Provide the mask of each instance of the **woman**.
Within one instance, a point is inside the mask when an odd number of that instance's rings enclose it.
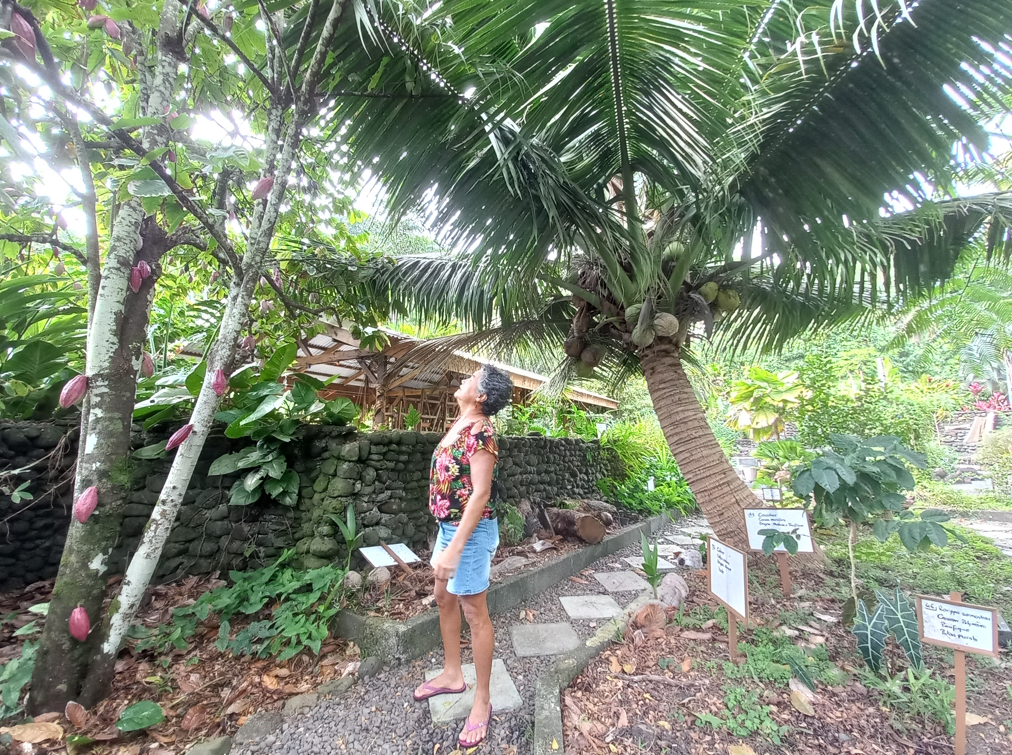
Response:
[[[509,377],[503,370],[486,364],[463,382],[455,394],[460,410],[460,416],[434,451],[430,475],[429,508],[439,521],[439,531],[431,562],[435,578],[435,596],[438,607],[445,658],[442,673],[415,689],[414,700],[419,701],[443,694],[459,694],[466,690],[460,658],[461,606],[470,628],[476,677],[474,704],[458,740],[462,747],[474,747],[485,739],[492,714],[489,688],[494,646],[493,631],[486,602],[491,562],[499,543],[498,524],[489,506],[498,457],[498,441],[489,418],[510,403],[513,387]]]

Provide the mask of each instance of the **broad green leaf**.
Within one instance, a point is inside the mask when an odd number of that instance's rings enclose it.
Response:
[[[878,606],[875,612],[870,616],[863,600],[858,600],[857,605],[857,617],[853,630],[857,640],[857,647],[865,662],[872,671],[879,672],[882,667],[883,654],[886,646],[887,626],[882,605]]]
[[[303,382],[296,382],[292,387],[291,394],[296,406],[310,406],[315,402],[317,397],[316,392],[312,387]]]
[[[249,472],[242,481],[243,486],[249,493],[258,487],[267,474],[265,467],[260,467]]]
[[[138,731],[157,725],[165,718],[162,708],[156,703],[149,701],[141,701],[126,708],[120,716],[115,725],[118,729],[125,732]]]
[[[127,130],[127,131],[146,126],[157,125],[162,122],[162,118],[152,117],[141,117],[135,118],[121,119],[113,122],[109,128],[112,130]]]
[[[919,669],[923,667],[922,650],[917,617],[909,599],[896,587],[894,593],[891,597],[887,591],[879,589],[875,591],[886,622],[897,642],[903,649],[912,666]]]
[[[272,478],[277,480],[281,478],[287,469],[287,461],[283,456],[279,455],[263,465],[262,469]]]
[[[172,191],[166,183],[160,178],[155,179],[132,181],[127,184],[129,194],[136,197],[163,197],[172,195]]]
[[[133,452],[133,458],[142,459],[150,459],[161,458],[165,456],[166,452],[167,439],[158,443],[140,448]]]
[[[271,395],[264,399],[254,411],[238,422],[242,426],[246,426],[251,424],[257,420],[279,408],[284,402],[284,397],[280,395]]]
[[[261,496],[263,491],[262,487],[255,487],[252,491],[248,490],[244,487],[243,481],[236,481],[230,491],[230,505],[236,505],[243,506],[251,504],[257,501]]]
[[[185,382],[186,389],[192,397],[197,397],[199,394],[204,382],[207,368],[206,360],[201,360],[187,376]]]
[[[293,342],[284,345],[275,352],[265,364],[260,374],[261,381],[277,381],[280,376],[291,364],[295,360],[297,353],[297,345]]]

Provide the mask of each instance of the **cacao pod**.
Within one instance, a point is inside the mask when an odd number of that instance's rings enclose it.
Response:
[[[78,291],[83,290],[83,284],[79,282],[75,281],[73,285],[73,289]]]
[[[87,389],[88,379],[86,375],[77,375],[68,382],[61,391],[59,403],[62,408],[67,408],[78,403],[84,395]]]
[[[66,271],[65,265],[60,261],[54,268],[54,274],[58,276],[64,275]]]
[[[22,53],[30,60],[34,61],[36,56],[36,40],[34,30],[30,23],[16,11],[11,12],[10,27],[11,32],[15,35],[14,42]]]
[[[165,451],[170,451],[178,447],[186,440],[193,430],[193,424],[186,424],[172,435],[166,444]]]
[[[254,350],[256,347],[256,339],[252,336],[248,336],[241,342],[241,347],[248,350]]]
[[[68,224],[65,218],[61,214],[57,214],[56,220],[59,228],[63,230],[67,230]],[[97,0],[94,1],[97,3]]]
[[[142,260],[137,263],[137,268],[139,271],[142,279],[148,278],[151,274],[151,269],[149,265],[146,261]]]
[[[78,5],[84,10],[89,12],[93,10],[97,7],[98,0],[78,0]]]
[[[95,29],[103,27],[108,17],[104,15],[94,15],[89,17],[87,21],[87,26],[91,29]]]
[[[166,161],[170,163],[174,163],[177,161],[177,157],[175,151],[170,149],[166,153]]]
[[[712,303],[717,296],[719,289],[718,284],[712,280],[703,284],[698,291],[699,295],[708,303]]]
[[[91,486],[84,491],[77,499],[74,504],[73,511],[75,518],[82,524],[86,522],[97,506],[97,487]]]
[[[267,197],[273,186],[275,179],[269,176],[260,179],[253,191],[251,197],[251,199],[255,201]]]
[[[215,270],[211,275],[210,278],[210,282],[211,284],[215,283],[218,279],[220,274],[219,271]]]
[[[564,350],[567,355],[572,358],[579,358],[585,347],[585,342],[580,338],[576,336],[569,336],[564,343]]]
[[[232,30],[234,22],[234,17],[232,13],[227,13],[223,19],[222,27],[227,34],[230,34]]]
[[[79,641],[83,642],[87,639],[90,629],[90,621],[87,612],[80,604],[71,613],[69,620],[69,629],[72,636]]]
[[[662,312],[655,317],[654,324],[654,328],[658,336],[670,338],[674,337],[678,333],[679,327],[679,320],[673,315],[666,312]]]
[[[154,373],[154,364],[151,355],[145,351],[142,353],[141,370],[142,375],[146,378],[152,377]]]
[[[121,35],[119,26],[110,17],[105,20],[104,27],[106,32],[112,39],[120,39]]]
[[[219,369],[215,371],[212,382],[212,388],[217,396],[221,397],[224,393],[227,387],[227,379],[222,369]]]
[[[131,269],[129,286],[134,293],[138,292],[142,282],[142,277],[139,268],[135,266]]]

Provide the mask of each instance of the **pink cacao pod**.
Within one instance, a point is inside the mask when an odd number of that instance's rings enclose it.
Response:
[[[97,487],[91,486],[84,491],[77,499],[74,504],[73,511],[75,518],[82,524],[86,522],[97,506],[98,499],[97,494]]]
[[[145,378],[149,378],[153,376],[154,372],[154,363],[151,355],[145,351],[142,353],[141,372]]]
[[[260,314],[267,314],[270,310],[268,306],[269,302],[265,301],[261,301],[259,306]]]
[[[90,620],[86,611],[83,607],[79,605],[72,611],[69,621],[69,629],[72,636],[79,641],[83,642],[87,639],[90,629]]]
[[[170,163],[174,163],[178,160],[174,150],[168,150],[166,154],[166,161]]]
[[[54,246],[52,247],[51,248],[51,252],[55,261],[60,259],[60,254],[59,249]]]
[[[102,15],[93,15],[87,19],[87,24],[90,29],[95,29],[103,27],[105,23],[108,19],[108,16]]]
[[[61,276],[65,274],[66,270],[65,266],[62,262],[58,262],[54,269],[54,275]]]
[[[29,22],[17,12],[11,12],[10,29],[15,36],[14,41],[16,45],[25,57],[33,61],[35,60],[36,44],[36,40],[34,30]]]
[[[242,340],[242,348],[249,350],[255,349],[256,345],[256,339],[252,336],[248,336]]]
[[[224,16],[222,24],[223,29],[226,33],[230,34],[232,30],[234,22],[234,17],[230,12]]]
[[[220,274],[219,271],[215,270],[211,275],[210,278],[210,282],[211,284],[215,283],[218,279]]]
[[[227,379],[222,369],[219,369],[215,371],[212,382],[212,388],[217,396],[221,397],[224,393],[227,387]]]
[[[82,9],[86,11],[90,11],[94,10],[97,6],[99,0],[78,0],[78,4]]]
[[[63,230],[67,230],[68,224],[66,220],[62,214],[57,214],[56,220],[59,228]]]
[[[145,279],[151,275],[151,269],[149,265],[146,261],[142,260],[137,263],[137,269],[139,270],[141,278]]]
[[[121,35],[119,26],[110,17],[105,20],[104,27],[106,32],[112,39],[120,39]]]
[[[135,266],[131,270],[129,283],[131,290],[136,294],[139,290],[143,277],[139,268]]]
[[[275,284],[280,288],[282,284],[282,276],[280,268],[275,268],[273,273],[273,277]]]
[[[166,451],[173,450],[182,444],[192,432],[193,428],[193,424],[186,424],[172,435],[169,439],[166,445]]]
[[[84,375],[77,375],[69,381],[64,387],[61,392],[59,403],[62,408],[68,408],[81,400],[87,390],[88,378]]]
[[[272,189],[275,179],[272,177],[263,177],[257,184],[252,193],[251,198],[255,201],[266,197]]]

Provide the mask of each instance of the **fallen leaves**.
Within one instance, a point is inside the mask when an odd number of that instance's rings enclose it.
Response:
[[[683,639],[702,641],[711,640],[713,637],[712,633],[707,632],[687,631],[683,631],[680,635]]]
[[[755,751],[748,744],[741,744],[739,745],[731,745],[728,749],[728,755],[756,755]]]
[[[682,673],[689,673],[691,670],[693,665],[693,661],[691,657],[686,657],[682,662],[681,667]]]
[[[80,704],[71,700],[65,707],[65,716],[75,728],[84,728],[88,720],[88,715],[86,709]]]
[[[186,731],[192,731],[204,724],[207,718],[207,714],[204,708],[200,704],[190,708],[183,717],[179,727]]]
[[[666,623],[666,617],[664,609],[659,603],[654,602],[650,602],[639,609],[634,618],[634,623],[638,626],[649,632],[654,630],[663,629]]]
[[[973,726],[991,722],[990,718],[967,712],[966,717],[966,726]]]
[[[275,690],[279,689],[281,685],[277,678],[270,674],[264,674],[261,678],[261,683],[266,689]]]
[[[58,724],[51,722],[36,722],[11,727],[0,728],[0,734],[9,734],[13,740],[30,744],[36,744],[50,740],[61,740],[64,735],[64,729]]]
[[[790,698],[792,706],[799,712],[806,716],[813,717],[817,714],[808,696],[796,690],[792,690]]]

